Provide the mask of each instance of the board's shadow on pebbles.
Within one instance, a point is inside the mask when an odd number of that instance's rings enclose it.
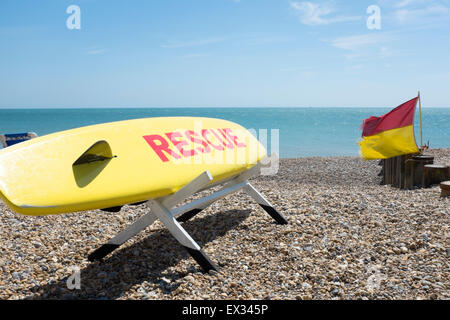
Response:
[[[80,270],[80,289],[68,290],[67,285],[69,275],[42,286],[33,287],[30,291],[35,294],[25,299],[39,300],[54,299],[70,300],[75,299],[116,299],[122,297],[124,293],[134,286],[139,284],[145,292],[146,284],[151,286],[150,291],[157,285],[165,294],[177,289],[179,285],[176,281],[192,272],[201,271],[200,267],[192,260],[192,265],[186,273],[170,272],[165,271],[170,267],[176,265],[180,260],[189,258],[190,256],[165,228],[152,231],[146,238],[127,247],[119,248],[100,262],[94,262],[89,264],[84,268]],[[223,212],[218,212],[195,218],[182,224],[185,229],[197,242],[202,248],[207,243],[222,236],[242,223],[250,214],[251,210],[231,210]],[[209,256],[214,260],[215,256]]]

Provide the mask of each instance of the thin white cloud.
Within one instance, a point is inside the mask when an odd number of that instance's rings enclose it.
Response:
[[[356,65],[354,65],[350,68],[357,70],[359,70],[363,69],[364,65],[360,64]]]
[[[400,9],[395,12],[395,16],[398,23],[422,23],[430,19],[443,18],[448,19],[448,15],[450,14],[450,7],[445,6],[437,4],[438,5],[432,5],[422,8],[409,9],[405,8]]]
[[[394,4],[394,8],[395,7],[399,8],[407,6],[417,1],[413,0],[404,0]]]
[[[205,53],[189,53],[191,54],[186,54],[182,56],[183,58],[192,59],[201,58],[209,56],[209,54]]]
[[[394,39],[392,33],[370,33],[366,34],[358,35],[337,38],[327,42],[334,47],[345,51],[344,55],[348,60],[355,61],[359,60],[384,59],[398,55],[392,51],[389,45]]]
[[[96,48],[92,48],[90,49],[85,53],[88,55],[96,55],[101,54],[107,51],[104,49]]]
[[[449,17],[450,13],[450,0],[401,0],[397,1],[387,0],[379,0],[378,4],[383,7],[385,21],[389,21],[397,25],[402,26],[408,25],[409,26],[416,26],[420,25],[422,27],[441,27],[443,23],[448,24],[450,21]]]
[[[270,45],[292,41],[294,38],[289,36],[277,34],[266,34],[250,34],[228,35],[219,37],[215,37],[200,39],[185,41],[168,41],[160,47],[170,49],[186,48],[204,46],[221,43],[227,41],[227,42],[242,45],[248,45],[253,46],[258,45],[265,46],[263,45],[269,46]]]
[[[244,41],[249,45],[268,45],[287,42],[291,41],[295,38],[289,36],[281,35],[258,35],[256,36],[252,36],[244,37]]]
[[[211,44],[215,44],[223,42],[226,39],[222,38],[217,37],[213,38],[209,38],[201,39],[186,41],[170,41],[165,44],[161,45],[162,48],[167,48],[171,49],[180,48],[192,47],[208,45]]]
[[[306,2],[291,2],[290,4],[291,8],[293,8],[303,24],[310,26],[326,25],[334,23],[342,22],[357,21],[363,18],[360,16],[351,16],[333,15],[337,11],[333,5],[329,3],[315,3],[304,1]]]
[[[349,50],[353,51],[366,48],[372,45],[377,45],[389,41],[389,37],[387,35],[379,33],[367,33],[369,34],[357,35],[353,36],[341,37],[335,39],[331,41],[331,45],[335,47],[340,49]]]
[[[435,3],[441,1],[439,0],[390,0],[378,0],[378,4],[384,7],[403,8],[403,7],[414,6],[429,4]]]
[[[289,73],[294,73],[300,78],[310,78],[314,76],[315,76],[315,72],[311,69],[306,69],[303,67],[289,67],[285,68],[281,68],[277,71]]]

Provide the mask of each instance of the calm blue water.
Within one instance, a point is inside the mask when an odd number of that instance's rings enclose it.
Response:
[[[15,133],[33,131],[40,135],[83,126],[114,121],[150,117],[179,116],[194,116],[223,118],[240,124],[249,129],[267,129],[269,133],[268,141],[270,146],[270,129],[279,129],[279,153],[281,157],[288,158],[314,156],[335,156],[339,155],[352,156],[358,155],[359,148],[357,142],[361,134],[360,127],[362,120],[372,115],[379,116],[389,111],[391,108],[171,108],[167,109],[161,108],[126,108],[122,109],[0,109],[0,133]],[[424,142],[430,141],[430,147],[434,148],[445,147],[450,147],[450,108],[423,108],[423,130]],[[416,139],[420,144],[419,131],[419,118],[416,114]]]

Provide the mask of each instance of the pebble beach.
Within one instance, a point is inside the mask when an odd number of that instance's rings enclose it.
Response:
[[[211,259],[220,266],[220,272],[203,273],[199,266],[158,221],[99,262],[90,263],[86,256],[148,211],[145,205],[126,206],[117,214],[98,210],[54,216],[31,217],[14,214],[4,203],[0,202],[0,299],[269,299],[298,300],[323,299],[445,299],[450,299],[450,197],[441,198],[439,185],[426,189],[402,190],[380,184],[378,161],[364,161],[356,157],[316,157],[280,160],[280,170],[276,176],[262,176],[250,181],[289,221],[289,225],[277,225],[248,195],[237,193],[220,200],[183,225]],[[450,149],[433,149],[425,152],[435,156],[435,164],[450,164]],[[68,289],[66,280],[79,270],[80,289]]]

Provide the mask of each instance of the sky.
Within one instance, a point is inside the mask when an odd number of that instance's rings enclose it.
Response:
[[[70,0],[0,0],[0,108],[31,107],[356,107],[395,106],[417,95],[420,89],[424,107],[450,107],[450,0],[337,0],[323,1],[257,0]],[[69,9],[76,5],[79,11]]]

